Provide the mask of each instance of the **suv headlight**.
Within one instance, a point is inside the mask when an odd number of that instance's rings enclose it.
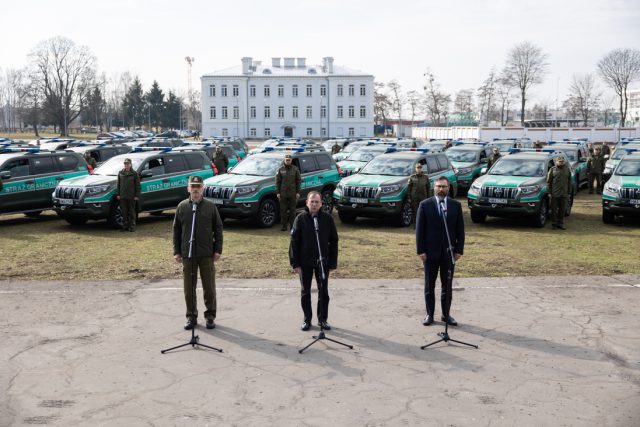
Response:
[[[606,185],[605,183],[604,190],[606,191],[617,195],[621,187],[613,183],[607,183]]]
[[[244,195],[252,193],[256,191],[257,187],[257,185],[250,185],[248,186],[236,187],[236,191],[237,195]]]
[[[477,191],[481,189],[482,185],[479,182],[475,181],[474,181],[471,186],[470,188]]]
[[[458,169],[457,170],[457,175],[467,175],[471,173],[472,172],[472,168],[460,168]]]
[[[399,184],[395,184],[391,185],[380,186],[381,194],[389,194],[397,191],[401,188]]]
[[[106,192],[109,188],[109,185],[96,185],[98,186],[94,186],[86,187],[85,194],[88,196],[90,196]]]
[[[523,195],[524,196],[533,194],[539,192],[541,187],[538,185],[534,185],[530,186],[524,186],[520,188],[522,196]]]

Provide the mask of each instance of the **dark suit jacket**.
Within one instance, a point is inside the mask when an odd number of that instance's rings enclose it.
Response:
[[[292,268],[303,267],[314,267],[318,266],[318,243],[316,239],[314,222],[312,216],[306,208],[305,211],[299,214],[294,221],[291,231],[291,237],[289,250],[290,264]],[[319,227],[318,232],[324,267],[332,270],[337,268],[338,254],[338,233],[332,216],[324,212],[320,211],[318,214]]]
[[[416,224],[416,236],[417,254],[426,253],[428,260],[434,261],[439,260],[446,251],[448,244],[444,223],[439,211],[435,196],[422,201],[419,206],[417,213]],[[461,205],[458,201],[448,197],[446,202],[447,216],[447,223],[454,252],[463,255],[465,237],[463,216]]]

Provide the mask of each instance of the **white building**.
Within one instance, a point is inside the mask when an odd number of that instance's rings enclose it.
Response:
[[[374,121],[373,106],[374,76],[335,65],[332,57],[324,57],[321,65],[306,65],[306,58],[272,58],[270,67],[248,57],[244,57],[240,65],[202,76],[202,136],[237,136],[245,138],[265,138],[275,136],[310,137],[320,138],[346,136],[372,136]]]
[[[640,88],[632,90],[628,91],[628,107],[626,121],[627,119],[627,126],[631,126],[636,127],[640,126]]]

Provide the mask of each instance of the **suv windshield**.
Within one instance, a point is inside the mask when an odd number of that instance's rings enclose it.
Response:
[[[611,158],[614,159],[618,160],[620,159],[628,153],[624,148],[619,148],[621,149],[616,149]],[[633,149],[640,148],[640,147],[638,147],[634,146]],[[625,147],[628,148],[632,148],[630,147]]]
[[[115,156],[117,157],[113,157],[94,170],[94,175],[113,176],[117,176],[120,170],[124,168],[123,162],[125,157]],[[142,158],[132,158],[132,166],[133,170],[137,170],[142,162]]]
[[[578,151],[576,150],[564,149],[560,149],[566,156],[569,162],[576,162],[578,159]]]
[[[477,153],[472,151],[454,150],[449,150],[445,153],[451,161],[462,162],[475,162],[477,159]]]
[[[521,176],[540,177],[544,176],[544,169],[545,161],[535,160],[520,160],[503,158],[492,167],[489,174],[494,175]]]
[[[628,159],[620,162],[619,166],[616,170],[615,175],[622,176],[640,176],[640,160],[632,160]]]
[[[514,147],[514,141],[498,142],[495,141],[490,144],[491,146],[492,147],[497,146],[501,152],[505,152],[509,151],[509,149]]]
[[[351,153],[361,148],[362,148],[363,145],[366,145],[366,142],[360,143],[355,142],[350,144],[341,151],[343,153]]]
[[[231,174],[251,175],[260,176],[275,176],[278,168],[283,164],[283,158],[277,157],[261,157],[251,156],[242,161],[229,172]]]
[[[383,153],[383,151],[365,150],[359,150],[354,152],[346,158],[346,160],[355,161],[367,162],[371,160],[377,156]]]
[[[380,157],[377,157],[368,163],[359,174],[381,175],[400,176],[410,176],[412,172],[414,161],[413,159],[393,158],[384,156]]]

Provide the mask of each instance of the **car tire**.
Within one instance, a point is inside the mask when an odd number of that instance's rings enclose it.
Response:
[[[607,212],[603,210],[602,215],[602,219],[603,223],[610,224],[615,222],[615,216],[613,213]]]
[[[66,217],[64,218],[67,223],[73,226],[81,225],[86,223],[88,220],[87,218],[79,217]]]
[[[407,227],[411,225],[413,212],[411,206],[411,204],[408,199],[404,199],[401,210],[396,222],[399,227]]]
[[[543,199],[540,205],[540,209],[534,218],[532,222],[534,227],[540,228],[544,227],[547,221],[549,213],[548,199]]]
[[[338,216],[341,222],[344,223],[353,223],[355,222],[357,218],[357,214],[356,214],[352,212],[344,211],[340,211],[340,209],[338,212]]]
[[[487,217],[487,214],[485,213],[474,211],[472,210],[470,213],[471,219],[473,223],[484,223]]]
[[[271,198],[264,198],[260,204],[257,215],[256,220],[256,224],[261,228],[267,228],[271,227],[278,222],[279,218],[279,208],[278,204],[275,199]]]
[[[24,215],[27,217],[31,218],[35,218],[39,216],[42,212],[42,210],[37,210],[39,211],[26,212]]]
[[[332,214],[334,206],[333,193],[332,189],[328,188],[326,189],[325,189],[321,192],[322,202],[323,203],[322,208],[323,211],[329,214]]]
[[[120,206],[120,205],[117,201],[112,204],[107,220],[108,224],[113,228],[117,229],[122,228],[124,223],[123,218],[122,212]]]

